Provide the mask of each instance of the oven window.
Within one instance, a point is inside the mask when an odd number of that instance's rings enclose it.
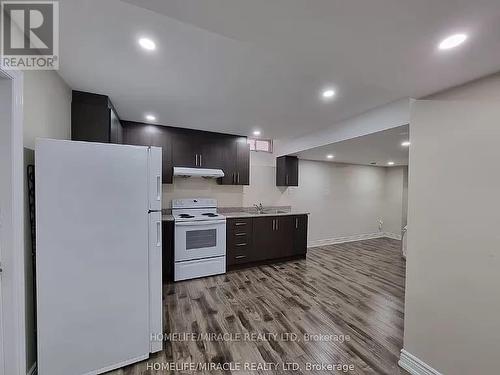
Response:
[[[190,230],[186,232],[186,250],[195,249],[215,247],[217,238],[217,229],[207,229],[205,230]]]

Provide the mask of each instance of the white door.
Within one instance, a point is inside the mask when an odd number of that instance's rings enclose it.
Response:
[[[26,373],[25,334],[24,281],[23,192],[23,131],[21,118],[22,114],[22,77],[19,73],[13,72],[7,73],[0,71],[0,263],[3,270],[0,274],[0,375],[18,375]]]
[[[0,71],[0,177],[1,175],[0,184],[0,267],[4,267],[7,247],[12,247],[10,237],[11,223],[9,219],[11,208],[11,203],[9,197],[11,194],[11,179],[7,177],[11,175],[11,143],[10,145],[11,131],[10,121],[11,111],[10,104],[11,98],[10,81],[2,77]],[[5,275],[2,271],[0,274],[0,375],[5,375],[5,366],[4,341],[6,325],[5,318],[7,314],[3,314],[3,310],[8,305],[4,301],[7,284],[5,279]]]
[[[150,351],[149,329],[148,230],[148,149],[144,147],[50,140],[37,140],[35,156],[36,170],[37,270],[38,375],[57,375],[99,373],[147,358]]]
[[[3,340],[4,342],[3,333],[3,326],[2,305],[3,307],[2,298],[2,291],[3,287],[2,282],[2,273],[3,271],[1,267],[2,267],[1,260],[0,263],[0,375],[4,375],[5,374],[4,363],[5,365],[4,356]],[[1,246],[1,240],[0,243],[0,260],[2,259],[1,254],[2,251]]]

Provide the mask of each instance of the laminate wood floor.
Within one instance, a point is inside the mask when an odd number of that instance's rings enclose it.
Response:
[[[164,341],[164,350],[146,361],[109,373],[113,375],[164,374],[174,373],[249,374],[318,374],[326,373],[373,374],[407,374],[397,364],[402,346],[404,309],[405,264],[401,257],[399,241],[383,238],[313,248],[308,251],[307,259],[257,267],[230,272],[224,275],[164,285],[164,332],[181,335],[191,333],[188,337],[170,337],[170,341]],[[173,364],[202,364],[195,368],[169,368]],[[210,362],[215,369],[202,368]],[[339,370],[334,365],[345,366]]]

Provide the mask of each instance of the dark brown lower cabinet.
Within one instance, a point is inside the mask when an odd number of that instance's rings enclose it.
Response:
[[[251,264],[296,256],[305,256],[307,251],[307,215],[286,215],[282,216],[275,216],[257,217],[241,219],[227,219],[227,265],[229,268],[246,264]]]
[[[253,218],[254,232],[255,233],[254,240],[254,247],[253,251],[254,255],[254,261],[260,261],[268,259],[272,259],[276,257],[276,241],[274,229],[274,217],[261,217],[259,218]]]
[[[250,218],[243,218],[241,219],[227,220],[226,237],[226,263],[229,265],[235,265],[242,264],[254,261],[253,254],[254,256],[253,247],[253,220]]]
[[[307,241],[308,219],[308,215],[296,215],[292,217],[293,219],[294,232],[293,243],[293,254],[296,255],[307,254]]]

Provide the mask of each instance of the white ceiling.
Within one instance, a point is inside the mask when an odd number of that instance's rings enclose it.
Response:
[[[394,166],[403,165],[408,165],[408,147],[402,147],[401,142],[409,140],[409,125],[398,127],[332,144],[307,150],[296,154],[301,159],[325,161],[366,165],[372,165],[371,163],[375,162],[377,166],[387,167],[389,161],[395,162]],[[326,159],[328,154],[334,155],[333,159]]]
[[[162,124],[249,135],[256,128],[262,129],[262,136],[283,139],[296,137],[334,125],[338,121],[403,97],[420,97],[498,70],[500,66],[500,0],[262,0],[61,0],[60,50],[60,74],[73,89],[109,94],[122,119],[142,121],[145,112],[155,113]],[[470,33],[469,41],[457,50],[438,52],[435,46],[443,37],[457,31]],[[147,53],[138,47],[136,41],[139,36],[149,36],[157,42],[158,51]],[[339,95],[330,103],[319,101],[319,93],[327,84],[335,87]]]

